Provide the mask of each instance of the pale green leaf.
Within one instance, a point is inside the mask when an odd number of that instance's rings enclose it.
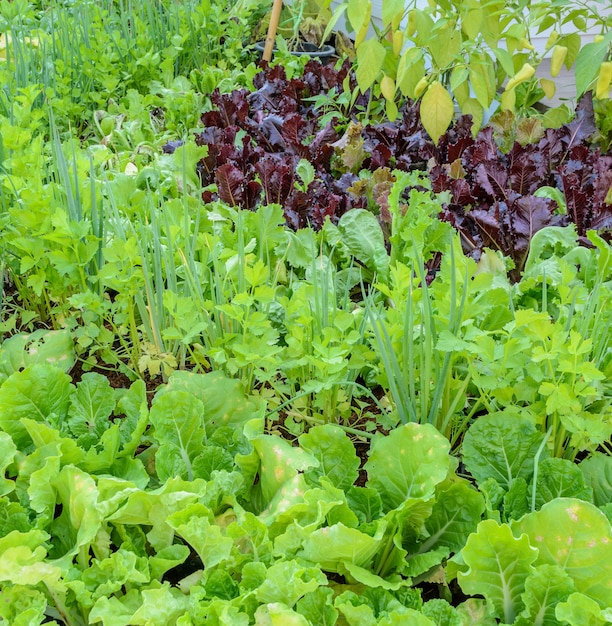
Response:
[[[461,553],[463,560],[469,569],[464,572],[458,572],[458,581],[465,594],[482,595],[495,607],[495,615],[510,625],[523,609],[524,605],[521,597],[525,588],[525,580],[534,570],[533,563],[537,557],[537,550],[531,546],[527,535],[521,535],[517,540],[508,525],[500,525],[492,519],[480,523],[476,533],[471,535]]]
[[[454,106],[452,98],[448,91],[442,85],[439,81],[434,81],[429,87],[423,96],[420,109],[420,115],[423,125],[435,144],[446,131],[451,124],[454,114]]]
[[[360,91],[364,93],[372,86],[379,76],[383,68],[386,52],[384,46],[375,38],[371,38],[365,40],[357,49],[357,69],[355,74]]]
[[[357,478],[360,462],[354,446],[344,430],[334,425],[329,424],[315,427],[299,437],[300,446],[319,461],[319,466],[308,471],[307,477],[318,478],[325,475],[334,486],[345,491],[351,487]]]
[[[387,437],[379,437],[373,441],[369,458],[365,465],[368,476],[367,486],[377,490],[381,497],[385,510],[398,509],[408,498],[419,498],[428,499],[433,496],[436,485],[444,480],[451,466],[450,443],[433,426],[410,423],[393,430]]]
[[[12,375],[0,386],[0,427],[11,436],[18,449],[25,450],[31,442],[30,438],[21,420],[27,418],[58,428],[65,420],[68,412],[70,395],[73,388],[70,383],[70,377],[58,368],[48,365],[34,365]]]
[[[525,591],[522,597],[526,608],[521,615],[533,626],[556,626],[555,609],[558,603],[565,601],[575,589],[572,579],[563,569],[555,565],[541,565],[525,580]]]
[[[606,606],[612,596],[612,530],[609,522],[603,513],[592,504],[571,498],[558,498],[544,505],[540,511],[531,513],[511,525],[515,536],[526,532],[531,542],[539,551],[537,565],[544,564],[559,565],[571,576],[577,590]]]
[[[555,611],[555,617],[563,623],[569,626],[603,626],[612,623],[612,612],[610,609],[602,610],[600,606],[595,601],[581,593],[573,593],[566,601],[558,604]]]
[[[376,218],[371,212],[364,209],[353,209],[342,216],[338,224],[342,239],[351,254],[370,269],[377,272],[380,276],[385,277],[388,271],[389,259],[386,249],[383,232]]]

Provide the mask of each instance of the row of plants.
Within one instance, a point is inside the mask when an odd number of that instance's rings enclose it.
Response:
[[[388,121],[389,100],[363,88],[348,62],[325,66],[288,59],[260,72],[242,44],[263,9],[258,3],[60,3],[38,6],[17,1],[0,4],[1,17],[10,28],[3,74],[1,228],[3,283],[0,358],[0,621],[9,624],[331,624],[604,624],[611,621],[611,387],[610,129],[605,100],[584,98],[575,115],[505,111],[483,130],[463,117],[434,139],[418,105],[395,99],[398,114]],[[89,75],[88,88],[64,93],[58,87]]]

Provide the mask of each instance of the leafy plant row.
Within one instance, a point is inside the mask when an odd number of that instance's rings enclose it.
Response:
[[[417,105],[406,107],[398,121],[365,125],[342,122],[341,112],[335,114],[315,105],[320,94],[341,93],[344,83],[352,81],[346,64],[339,70],[310,61],[302,77],[288,79],[281,65],[255,76],[255,91],[239,90],[211,97],[215,108],[201,117],[206,129],[195,138],[198,144],[208,147],[208,154],[198,165],[198,172],[205,187],[204,200],[217,197],[232,206],[251,209],[262,203],[282,204],[288,226],[320,228],[327,216],[336,222],[348,209],[369,207],[384,223],[390,218],[386,209],[388,191],[395,177],[391,169],[428,171],[435,192],[450,192],[441,215],[460,231],[466,250],[478,258],[484,247],[500,250],[513,260],[518,271],[523,267],[532,235],[545,226],[575,224],[581,238],[591,229],[607,232],[612,224],[612,156],[602,154],[591,142],[597,130],[591,101],[584,97],[573,120],[557,129],[544,128],[536,116],[517,121],[509,112],[497,116],[491,125],[472,136],[470,117],[461,117],[434,145],[421,124]],[[171,152],[177,144],[168,144],[165,149]]]
[[[245,395],[239,383],[220,374],[174,373],[149,406],[142,380],[123,390],[113,390],[104,376],[87,373],[76,386],[60,368],[41,362],[13,372],[0,387],[0,583],[0,615],[10,625],[43,623],[123,625],[256,624],[437,624],[584,624],[585,615],[597,623],[605,621],[612,591],[611,458],[600,453],[579,464],[547,456],[546,439],[529,418],[503,412],[478,418],[464,436],[461,459],[475,483],[459,475],[449,442],[432,425],[411,423],[374,438],[362,469],[352,441],[341,427],[329,424],[312,428],[293,444],[265,431],[265,401]],[[438,599],[424,599],[422,591],[436,585]]]

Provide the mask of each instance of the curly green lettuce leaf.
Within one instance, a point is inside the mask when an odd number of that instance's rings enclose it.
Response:
[[[317,624],[317,626],[334,626],[338,618],[338,611],[333,606],[333,600],[334,592],[331,588],[321,586],[315,590],[304,595],[296,604],[296,611],[305,617],[310,624]]]
[[[46,619],[45,613],[48,605],[47,599],[43,593],[29,587],[18,585],[10,587],[3,587],[0,591],[0,617],[2,622],[14,626],[32,626],[44,623]]]
[[[255,592],[256,599],[263,604],[267,604],[280,602],[291,608],[305,595],[314,591],[321,586],[327,585],[327,578],[319,567],[307,565],[297,560],[290,560],[286,561],[278,561],[268,568],[265,579]]]
[[[527,535],[532,545],[538,548],[537,565],[548,564],[560,566],[573,580],[576,590],[599,602],[602,607],[607,606],[612,598],[612,530],[609,522],[603,513],[592,504],[580,500],[568,498],[558,498],[544,505],[541,510],[529,514],[520,520],[512,523],[512,529],[515,535]]]
[[[115,392],[106,377],[96,373],[88,373],[83,375],[82,380],[76,385],[76,392],[72,394],[70,401],[70,408],[67,423],[70,432],[86,450],[96,443],[105,431],[111,426],[110,417],[115,409],[116,401]]]
[[[192,504],[168,517],[166,521],[199,555],[205,568],[210,568],[223,562],[230,556],[234,543],[231,538],[225,537],[220,527],[213,523],[211,510],[199,503]]]
[[[156,397],[150,412],[150,420],[155,430],[154,435],[160,446],[155,456],[157,474],[162,482],[173,476],[179,476],[188,481],[197,478],[194,465],[196,457],[200,454],[201,448],[206,442],[206,432],[202,421],[203,411],[203,404],[197,397],[185,391],[172,391]]]
[[[524,608],[522,596],[525,588],[525,580],[535,569],[533,564],[537,557],[537,550],[531,546],[527,535],[523,534],[518,538],[514,537],[509,526],[505,524],[500,525],[495,520],[487,520],[480,523],[476,533],[470,535],[461,553],[464,562],[468,569],[457,573],[458,582],[465,593],[475,595],[483,595],[493,607],[495,616],[502,619],[506,624],[511,624]]]
[[[434,599],[425,603],[421,611],[427,617],[431,620],[438,626],[462,626],[463,622],[461,616],[456,609],[443,599]]]
[[[31,440],[22,422],[26,418],[40,422],[59,430],[67,418],[72,390],[69,376],[59,369],[50,365],[38,364],[13,374],[0,386],[0,428],[10,435],[19,450],[28,452],[32,447]]]
[[[38,530],[31,530],[25,533],[14,530],[4,537],[0,538],[0,583],[8,582],[14,585],[35,586],[42,582],[52,586],[56,585],[62,574],[62,570],[56,565],[46,562],[47,551],[43,545],[49,538],[48,534]]]

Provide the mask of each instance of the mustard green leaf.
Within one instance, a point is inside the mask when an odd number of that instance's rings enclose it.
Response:
[[[307,472],[307,477],[318,478],[324,475],[337,489],[347,490],[351,487],[357,478],[360,461],[356,454],[354,446],[344,430],[331,424],[311,428],[307,433],[300,436],[299,441],[301,448],[317,459],[319,463],[318,467],[314,467]]]
[[[487,520],[480,523],[476,533],[470,535],[461,553],[468,570],[457,574],[458,582],[465,593],[473,595],[483,595],[494,607],[496,616],[502,619],[506,624],[511,624],[524,608],[522,597],[525,587],[525,580],[534,570],[533,564],[537,557],[537,550],[531,546],[527,535],[523,534],[518,538],[514,537],[509,526],[505,524],[499,525],[495,520]]]
[[[385,510],[398,509],[408,498],[417,498],[430,499],[434,494],[436,485],[444,480],[451,466],[450,443],[433,426],[410,423],[393,430],[388,436],[377,438],[373,441],[369,458],[365,465],[368,476],[367,486],[373,488],[380,494]]]
[[[541,510],[528,514],[520,520],[512,523],[512,529],[515,535],[526,534],[539,552],[536,565],[544,564],[559,565],[573,580],[576,590],[599,602],[602,607],[607,606],[612,595],[612,530],[609,522],[603,513],[595,505],[572,498],[558,498],[542,506]]]
[[[584,475],[586,484],[592,489],[593,495],[593,501],[595,505],[602,506],[612,502],[612,457],[597,451],[590,457],[578,465],[578,467]]]
[[[525,591],[522,597],[526,607],[520,616],[534,626],[556,626],[555,609],[558,604],[565,601],[575,590],[574,583],[568,574],[560,567],[556,565],[541,565],[525,580]]]
[[[609,608],[603,610],[594,600],[583,594],[577,592],[570,595],[567,600],[558,604],[555,611],[555,615],[556,619],[570,626],[603,626],[612,623],[612,610]]]
[[[510,411],[484,415],[474,422],[465,435],[462,449],[464,462],[468,470],[480,485],[489,478],[494,478],[504,490],[508,490],[517,478],[530,479],[533,474],[535,456],[544,436],[537,431],[532,420]],[[546,455],[545,451],[542,458]]]

